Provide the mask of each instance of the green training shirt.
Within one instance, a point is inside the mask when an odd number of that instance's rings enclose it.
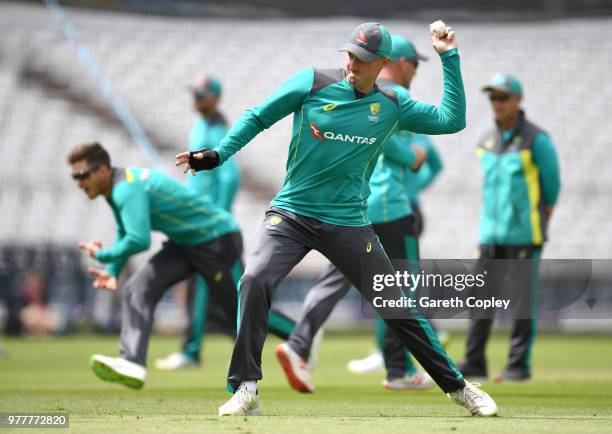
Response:
[[[190,246],[206,242],[225,234],[239,231],[239,226],[230,214],[216,205],[209,203],[198,197],[196,192],[166,175],[149,169],[131,167],[124,169],[114,168],[112,193],[108,201],[117,222],[117,233],[115,241],[111,247],[98,250],[95,259],[107,264],[107,273],[117,277],[129,257],[149,248],[151,240],[150,234],[152,230],[159,231],[167,235],[169,240],[179,245]]]
[[[271,206],[318,219],[327,223],[348,226],[361,226],[369,224],[367,213],[367,199],[370,193],[369,181],[384,144],[398,129],[430,134],[454,133],[464,128],[466,103],[460,68],[459,50],[451,49],[441,55],[444,77],[443,97],[439,107],[413,100],[406,94],[376,86],[366,95],[360,95],[346,79],[343,69],[331,70],[306,69],[296,74],[284,83],[263,103],[245,112],[215,149],[223,162],[253,139],[256,135],[293,112],[293,131],[289,150],[283,187],[272,201]]]
[[[524,112],[520,111],[518,124],[514,129],[501,131],[498,125],[487,134],[477,149],[484,175],[482,193],[482,204],[479,235],[479,243],[484,244],[515,245],[542,245],[547,239],[548,216],[545,211],[546,207],[555,205],[560,191],[560,173],[556,149],[548,134],[525,118]]]

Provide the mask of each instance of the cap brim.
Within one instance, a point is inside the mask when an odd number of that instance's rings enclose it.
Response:
[[[380,57],[359,46],[349,42],[340,47],[338,51],[345,51],[349,52],[353,54],[363,62],[370,62]]]
[[[418,52],[416,52],[416,58],[420,61],[425,61],[429,60],[429,57],[423,55]]]
[[[199,97],[205,99],[211,98],[215,96],[216,96],[216,94],[209,92],[204,91],[196,86],[190,85],[188,85],[187,88],[190,92]]]
[[[482,92],[491,92],[495,91],[505,93],[512,95],[513,93],[510,89],[504,86],[495,86],[489,85],[482,88]]]

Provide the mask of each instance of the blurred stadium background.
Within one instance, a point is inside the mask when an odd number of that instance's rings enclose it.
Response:
[[[421,199],[428,226],[420,244],[423,258],[472,258],[476,247],[481,175],[475,152],[476,141],[492,123],[488,102],[479,89],[497,71],[517,73],[525,88],[524,106],[530,118],[550,132],[560,155],[563,185],[544,258],[609,258],[612,241],[612,172],[610,162],[612,81],[607,78],[612,60],[612,3],[604,0],[579,1],[539,0],[505,2],[449,1],[329,2],[318,0],[307,2],[258,1],[244,2],[165,0],[63,1],[64,19],[40,2],[0,2],[0,324],[7,332],[66,333],[81,330],[114,331],[117,327],[117,301],[111,294],[94,291],[85,272],[89,260],[77,249],[77,242],[96,238],[111,244],[115,226],[112,214],[104,200],[90,201],[74,186],[64,159],[68,149],[79,143],[97,140],[110,150],[115,165],[155,166],[159,161],[165,171],[180,180],[183,174],[172,166],[174,153],[186,149],[189,130],[196,118],[187,86],[200,71],[220,77],[225,85],[221,108],[231,123],[247,108],[260,102],[291,73],[308,66],[339,67],[345,60],[337,48],[357,22],[379,18],[394,33],[406,34],[431,61],[421,64],[411,92],[416,99],[438,103],[442,88],[441,68],[429,40],[426,24],[441,17],[456,27],[461,50],[463,75],[468,99],[468,127],[457,135],[434,137],[444,159],[445,171]],[[233,211],[242,226],[247,252],[267,204],[282,183],[290,133],[290,118],[254,139],[238,156],[244,179]],[[311,253],[280,288],[277,301],[291,313],[297,313],[304,293],[326,262],[320,255]],[[182,324],[180,298],[169,295],[158,310],[158,330],[170,332]],[[360,304],[355,291],[335,312],[331,326],[344,327],[360,319]],[[566,321],[556,318],[544,326],[566,330],[611,330],[609,321]],[[112,104],[126,106],[148,139],[139,141],[122,123]],[[39,307],[33,324],[19,311],[29,303]],[[134,268],[148,256],[144,253],[133,260]],[[147,141],[152,144],[155,152],[145,152]],[[106,98],[111,84],[115,100]],[[93,60],[100,67],[96,78]]]

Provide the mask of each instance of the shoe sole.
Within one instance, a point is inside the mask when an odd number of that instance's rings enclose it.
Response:
[[[484,414],[480,414],[479,415],[478,410],[473,411],[469,409],[465,406],[463,402],[455,400],[456,399],[451,399],[452,402],[464,408],[469,412],[472,417],[494,417],[498,415],[498,408],[495,409],[494,413],[485,415]]]
[[[92,357],[90,360],[90,366],[95,375],[102,380],[109,382],[115,382],[126,386],[133,389],[141,389],[145,385],[143,381],[132,377],[126,376],[117,372],[108,365]]]
[[[260,416],[261,414],[261,409],[262,408],[258,407],[256,408],[247,410],[246,412],[238,414],[224,413],[226,414],[219,414],[220,417],[231,416]]]
[[[296,376],[292,368],[291,363],[288,356],[284,350],[280,347],[276,348],[275,352],[277,360],[283,369],[290,385],[293,389],[301,393],[312,393],[315,391],[312,390],[303,382]]]
[[[470,414],[474,417],[496,417],[498,415],[498,411],[496,410],[494,413],[485,415],[476,413],[472,413]]]

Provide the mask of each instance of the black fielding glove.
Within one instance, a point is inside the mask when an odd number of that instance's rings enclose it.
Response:
[[[190,152],[189,160],[189,164],[196,172],[204,170],[211,170],[220,165],[220,159],[219,155],[216,151],[206,148],[204,148],[199,150]],[[197,159],[193,156],[199,153],[203,153],[203,159]]]

